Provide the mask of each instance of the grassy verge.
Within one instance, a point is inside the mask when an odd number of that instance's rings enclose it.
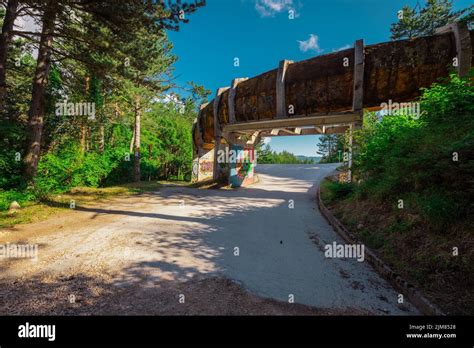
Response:
[[[182,182],[153,181],[149,182],[131,183],[117,186],[102,188],[81,187],[72,189],[71,191],[61,194],[50,195],[48,198],[38,201],[27,201],[21,203],[21,209],[17,212],[13,214],[9,214],[6,210],[0,212],[0,228],[5,228],[14,226],[14,225],[41,221],[46,219],[52,215],[69,209],[71,200],[74,200],[76,206],[85,205],[98,202],[102,202],[115,197],[132,195],[147,192],[159,190],[164,185],[171,185],[188,186],[189,182]]]
[[[321,186],[321,198],[325,204],[339,220],[393,269],[414,285],[423,291],[426,296],[448,314],[472,315],[474,311],[474,294],[472,290],[474,282],[474,240],[472,231],[466,221],[454,224],[444,231],[434,231],[428,227],[416,210],[410,209],[398,209],[397,205],[390,202],[374,199],[370,197],[361,197],[356,194],[357,187],[352,184],[340,184],[332,178],[324,180]],[[458,255],[454,256],[454,248],[458,248]]]

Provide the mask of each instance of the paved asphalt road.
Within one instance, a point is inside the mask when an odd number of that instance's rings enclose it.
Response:
[[[409,304],[398,305],[397,292],[375,273],[368,263],[350,259],[331,259],[324,256],[324,245],[342,241],[318,211],[315,198],[316,188],[321,179],[333,171],[337,165],[258,165],[259,183],[250,187],[233,190],[208,190],[179,187],[165,187],[156,192],[118,199],[88,207],[79,207],[75,210],[40,223],[18,226],[12,231],[0,231],[1,241],[12,243],[19,240],[40,245],[38,261],[25,260],[2,263],[1,281],[11,284],[4,289],[12,299],[6,304],[12,304],[17,293],[30,290],[11,288],[12,284],[22,285],[26,280],[39,280],[30,286],[35,293],[48,284],[59,284],[53,288],[59,292],[66,283],[75,281],[79,293],[85,291],[85,283],[109,275],[113,286],[125,287],[129,284],[139,284],[140,289],[147,287],[153,291],[167,284],[181,284],[195,278],[223,277],[232,279],[258,297],[274,299],[288,303],[289,299],[294,297],[294,302],[320,308],[349,309],[377,314],[413,314],[418,312]],[[45,288],[44,306],[49,308],[51,300],[50,290]],[[159,308],[150,299],[142,308]],[[129,313],[120,301],[116,301],[124,312]],[[18,306],[26,300],[18,297]],[[31,308],[38,308],[39,304],[32,302]],[[219,294],[208,294],[214,299]],[[44,280],[46,276],[57,280]],[[13,278],[23,280],[14,283]]]
[[[212,244],[223,246],[227,252],[220,255],[219,260],[223,275],[242,282],[246,287],[262,296],[288,301],[289,294],[293,294],[296,302],[313,306],[327,308],[341,308],[350,307],[368,310],[377,314],[409,314],[417,311],[411,305],[399,307],[397,300],[397,292],[386,282],[365,262],[359,262],[354,259],[329,259],[324,256],[324,246],[334,242],[343,243],[342,239],[337,235],[318,210],[316,202],[316,189],[320,181],[338,166],[331,164],[312,165],[258,165],[257,170],[260,180],[258,184],[229,194],[229,204],[237,205],[235,213],[222,220],[211,220],[209,225],[220,232],[208,235]],[[230,252],[236,245],[240,250],[240,257],[233,257]],[[294,206],[292,210],[289,206],[292,200]]]

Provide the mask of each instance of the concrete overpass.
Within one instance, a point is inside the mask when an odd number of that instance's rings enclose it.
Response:
[[[232,167],[218,162],[218,151],[230,146],[241,151],[251,151],[261,137],[275,136],[342,133],[361,126],[363,119],[363,109],[379,110],[382,103],[387,103],[391,100],[398,103],[416,100],[420,95],[420,88],[428,87],[442,77],[447,77],[452,69],[462,76],[467,75],[473,63],[474,31],[469,31],[466,23],[454,23],[438,29],[436,35],[407,40],[394,41],[365,46],[363,40],[357,40],[352,48],[319,56],[299,62],[282,60],[277,68],[252,78],[235,78],[229,87],[219,88],[213,101],[202,106],[193,127],[194,160],[193,171],[194,180],[199,181],[211,178],[217,179],[232,176]]]

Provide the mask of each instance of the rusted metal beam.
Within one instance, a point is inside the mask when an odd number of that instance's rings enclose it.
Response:
[[[285,98],[285,77],[288,65],[294,62],[287,60],[282,60],[279,64],[277,75],[276,86],[276,118],[283,118],[287,117],[286,103]]]
[[[291,128],[321,125],[329,125],[349,123],[360,121],[362,121],[362,115],[358,114],[351,114],[344,113],[340,114],[334,114],[318,116],[288,118],[284,119],[276,119],[265,121],[244,122],[232,124],[224,126],[224,130],[228,132],[254,130],[270,130],[278,128]]]

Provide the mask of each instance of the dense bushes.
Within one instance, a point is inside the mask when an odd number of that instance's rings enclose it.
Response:
[[[27,202],[31,201],[35,199],[35,196],[33,192],[29,191],[19,191],[15,190],[1,191],[0,189],[0,211],[5,210],[7,210],[12,202],[15,201],[22,205]]]
[[[424,91],[420,100],[422,113],[418,119],[415,115],[386,115],[369,113],[364,115],[364,128],[357,132],[352,185],[325,181],[321,191],[322,198],[329,203],[334,214],[367,246],[374,249],[378,256],[411,283],[422,290],[429,299],[440,306],[447,314],[472,314],[474,306],[474,298],[471,294],[474,281],[473,225],[474,179],[474,88],[469,79],[462,80],[455,76]]]
[[[354,185],[351,183],[341,183],[337,181],[325,181],[323,186],[325,194],[323,199],[329,203],[334,201],[341,200],[346,198],[352,194],[354,190]]]
[[[191,127],[199,105],[206,101],[210,92],[192,82],[182,85],[175,85],[173,65],[178,58],[172,54],[172,44],[167,35],[167,29],[177,30],[181,21],[173,11],[172,17],[167,12],[171,5],[157,3],[147,9],[147,14],[141,6],[127,6],[127,21],[122,21],[118,11],[114,18],[130,29],[114,33],[107,21],[100,20],[100,14],[78,7],[73,10],[85,24],[79,27],[66,21],[51,23],[50,32],[61,38],[61,44],[53,40],[55,49],[50,48],[51,59],[36,58],[38,38],[25,32],[21,35],[13,34],[7,27],[3,28],[7,44],[2,46],[6,59],[6,82],[2,81],[2,97],[0,101],[0,210],[5,210],[14,199],[20,203],[35,199],[49,198],[50,194],[64,192],[78,186],[97,187],[143,180],[185,180],[191,177],[192,149]],[[31,15],[35,22],[43,23],[45,9],[57,11],[57,17],[69,16],[71,9],[62,2],[50,9],[46,3],[39,5],[19,4],[23,10],[35,8]],[[0,28],[7,9],[12,17],[21,12],[14,9],[15,2],[7,8],[0,6]],[[40,67],[49,75],[39,81],[34,77]],[[154,19],[144,27],[141,20],[153,13]],[[189,13],[198,8],[183,3],[184,12]],[[177,89],[186,95],[185,99],[176,93]]]
[[[107,150],[102,154],[96,153],[95,152],[82,154],[76,144],[69,144],[66,148],[59,152],[49,153],[42,157],[38,169],[38,174],[35,182],[35,186],[41,193],[57,193],[66,191],[74,187],[86,186],[95,187],[100,186],[111,172],[118,167],[120,163],[124,158],[123,151],[118,151],[113,149]]]
[[[17,201],[22,205],[30,200],[47,198],[51,194],[65,192],[75,187],[102,187],[133,181],[133,153],[130,153],[130,144],[132,136],[132,127],[125,116],[123,124],[113,124],[106,127],[105,146],[104,152],[99,150],[97,135],[91,138],[91,145],[84,151],[78,138],[67,134],[57,134],[54,140],[54,147],[49,143],[38,165],[38,171],[34,182],[27,187],[21,176],[22,162],[14,160],[16,152],[21,152],[21,142],[24,137],[21,127],[1,127],[1,133],[5,132],[5,141],[9,143],[0,150],[0,210],[6,210],[12,201]],[[192,159],[192,139],[191,135],[192,119],[195,115],[194,106],[189,106],[183,114],[172,104],[156,102],[143,114],[141,142],[141,168],[142,180],[190,180]],[[19,146],[12,146],[17,142]]]
[[[474,151],[474,88],[468,80],[452,76],[450,80],[434,85],[424,91],[420,101],[422,113],[419,119],[413,115],[385,116],[380,122],[374,114],[366,114],[364,128],[355,138],[359,146],[358,153],[354,159],[355,178],[361,179],[359,194],[383,201],[395,202],[399,199],[403,199],[407,208],[422,215],[433,229],[439,230],[445,228],[453,222],[472,216],[473,203]]]

